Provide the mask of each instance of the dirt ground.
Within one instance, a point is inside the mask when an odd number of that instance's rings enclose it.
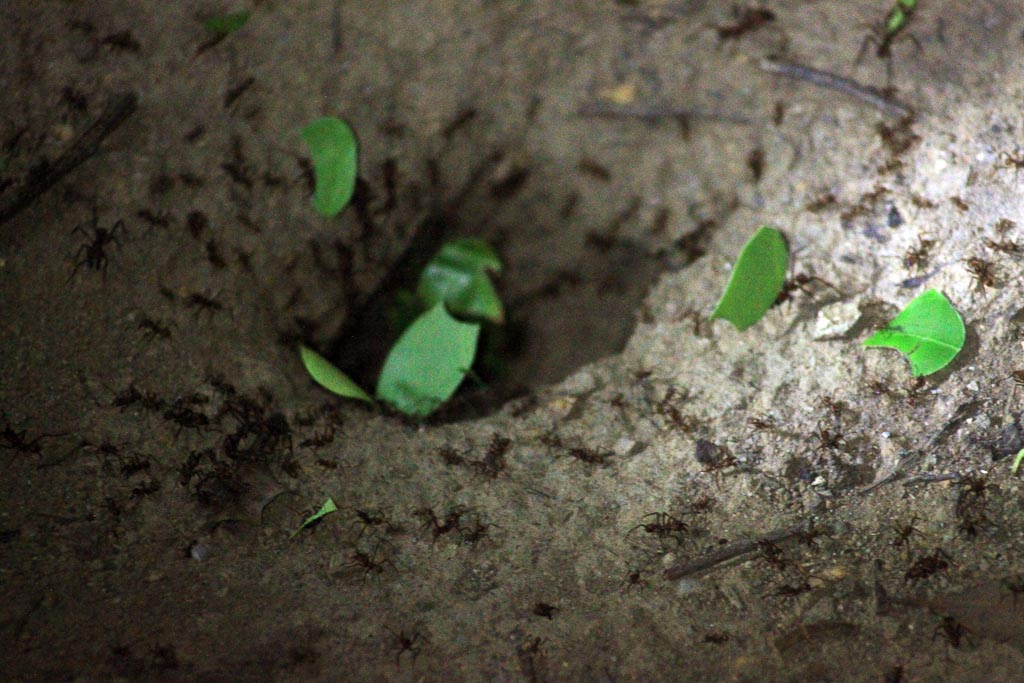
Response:
[[[1024,224],[1024,11],[1019,2],[922,2],[888,61],[863,40],[888,12],[885,0],[767,2],[773,18],[705,0],[302,2],[255,1],[246,27],[214,44],[203,32],[203,19],[246,3],[11,0],[0,5],[0,209],[40,179],[121,93],[135,93],[138,108],[72,171],[0,226],[0,558],[0,665],[8,681],[1024,681],[1024,492],[1009,463],[1024,444],[1020,417]],[[487,238],[508,263],[499,285],[511,315],[506,376],[492,387],[459,396],[440,418],[419,424],[325,394],[301,369],[298,339],[365,369],[354,348],[380,353],[381,338],[355,324],[390,277],[448,236]],[[746,333],[707,320],[742,243],[763,223],[783,230],[793,250],[792,273],[814,276]],[[916,295],[934,286],[946,294],[965,318],[969,342],[950,367],[917,383],[897,352],[862,348],[861,342]],[[333,221],[314,213],[301,126],[324,114],[346,118],[361,138],[360,182],[355,204]],[[861,98],[767,72],[764,58],[813,66],[891,93],[917,113],[912,122]],[[311,528],[293,533],[329,497],[340,509]]]

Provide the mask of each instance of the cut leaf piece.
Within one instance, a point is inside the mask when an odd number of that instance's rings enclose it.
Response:
[[[496,253],[482,240],[467,238],[446,243],[424,269],[419,282],[418,293],[428,308],[444,301],[454,313],[473,318],[478,318],[501,324],[504,320],[504,310],[500,299],[486,271],[501,272],[502,264]]]
[[[342,120],[332,117],[324,117],[306,126],[302,131],[302,135],[310,150],[316,177],[316,182],[313,202],[315,208],[322,216],[333,217],[342,211],[352,198],[357,176],[357,142],[354,133],[349,125]]]
[[[240,29],[245,25],[251,15],[251,11],[240,11],[211,17],[204,22],[204,27],[205,31],[215,37],[223,37]]]
[[[962,349],[965,339],[965,327],[960,315],[945,296],[933,288],[923,293],[909,303],[903,311],[883,328],[864,342],[864,347],[884,347],[899,350],[907,356],[914,376],[922,376],[934,373],[949,364]]]
[[[730,322],[741,331],[759,321],[776,300],[784,285],[788,266],[788,248],[783,234],[772,228],[763,225],[745,245],[736,262],[726,289],[711,316],[711,320],[721,318]]]
[[[416,319],[405,331],[392,348],[385,362],[376,389],[377,396],[405,414],[418,417],[426,416],[451,397],[461,383],[474,360],[480,328],[480,324],[459,322],[447,312],[443,303],[439,303]]]
[[[1024,458],[1024,449],[1021,449],[1015,456],[1011,468],[1011,475],[1016,475]]]
[[[332,498],[328,498],[317,512],[306,518],[299,528],[294,531],[291,536],[293,538],[303,530],[318,522],[325,516],[338,510],[336,505]]]
[[[304,345],[300,345],[299,350],[303,363],[313,380],[326,389],[341,396],[365,401],[369,403],[374,403],[373,399],[348,376],[322,356]]]

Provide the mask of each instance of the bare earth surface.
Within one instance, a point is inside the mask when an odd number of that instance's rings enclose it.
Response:
[[[764,57],[808,64],[882,89],[888,77],[874,46],[855,62],[865,34],[886,17],[887,2],[772,1],[773,20],[744,32],[730,4],[698,1],[254,1],[248,25],[214,45],[202,31],[204,18],[237,8],[230,3],[13,0],[0,4],[0,208],[42,176],[120,93],[135,93],[139,106],[80,166],[0,226],[0,666],[9,681],[1024,681],[1024,492],[1009,463],[1024,445],[1017,380],[1024,335],[1020,257],[1024,250],[1024,13],[1019,2],[921,2],[904,39],[891,45],[894,94],[918,113],[911,123],[858,99],[764,71]],[[338,337],[408,250],[428,233],[487,238],[508,263],[499,285],[511,311],[507,379],[455,402],[445,418],[421,425],[327,395],[304,374],[294,344],[349,349]],[[763,223],[786,232],[795,274],[814,276],[746,333],[707,320],[742,243]],[[947,294],[967,323],[968,345],[949,368],[916,384],[899,353],[860,347],[862,341],[916,295],[933,286]],[[314,214],[300,127],[323,114],[347,118],[361,139],[361,181],[355,205],[333,221]],[[341,509],[311,529],[292,534],[329,496]],[[359,344],[380,350],[380,338],[367,331]]]

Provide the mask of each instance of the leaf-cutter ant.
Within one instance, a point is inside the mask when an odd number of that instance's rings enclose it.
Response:
[[[922,533],[914,524],[918,519],[916,515],[911,518],[909,523],[900,527],[894,527],[896,534],[896,538],[890,543],[894,547],[904,547],[909,553],[910,545],[910,539],[913,534],[921,534]]]
[[[941,622],[935,629],[932,636],[932,642],[940,635],[942,635],[947,647],[952,647],[955,649],[960,649],[962,641],[966,640],[969,644],[973,644],[973,640],[970,637],[971,630],[962,624],[952,616],[944,616]]]
[[[999,153],[999,158],[1002,163],[1002,166],[1006,168],[1013,168],[1018,174],[1020,170],[1024,169],[1024,156],[1020,157],[1015,157],[1004,151]]]
[[[211,315],[215,312],[223,310],[224,306],[213,298],[203,293],[195,292],[188,295],[184,302],[185,307],[195,309],[197,316],[204,311]]]
[[[965,267],[980,288],[995,287],[996,283],[996,277],[992,263],[977,257],[971,257],[965,260]]]
[[[774,302],[771,306],[778,306],[793,299],[793,294],[798,290],[809,296],[814,297],[814,291],[808,286],[813,282],[817,282],[824,285],[841,296],[839,290],[822,278],[804,273],[799,273],[788,279],[784,283],[782,289]]]
[[[931,554],[922,556],[915,560],[905,573],[905,580],[915,582],[922,579],[927,578],[938,572],[947,570],[952,562],[951,557],[940,548],[935,548]]]
[[[920,269],[926,267],[928,263],[930,249],[935,245],[935,240],[918,237],[918,246],[908,249],[904,256],[903,261],[904,266],[909,269],[912,268]]]
[[[395,646],[397,650],[395,658],[396,666],[400,666],[401,660],[401,656],[407,652],[411,655],[413,662],[421,651],[424,645],[430,642],[416,630],[407,635],[404,629],[396,633],[389,628],[395,642]]]
[[[996,251],[1008,254],[1019,254],[1022,250],[1019,244],[1011,240],[1004,239],[999,241],[995,241],[991,239],[987,238],[984,241],[987,247]]]
[[[117,235],[118,231],[126,230],[123,220],[117,220],[110,229],[99,227],[97,208],[94,201],[92,208],[92,217],[89,221],[79,224],[73,229],[72,234],[80,233],[91,241],[81,245],[76,253],[74,269],[68,279],[69,283],[73,279],[78,270],[82,266],[100,271],[103,279],[105,281],[109,260],[105,249],[110,243],[120,245]]]
[[[775,19],[775,13],[765,7],[757,6],[753,7],[745,7],[742,11],[736,10],[735,23],[728,25],[715,27],[720,42],[737,39],[747,33],[758,29],[771,22]]]

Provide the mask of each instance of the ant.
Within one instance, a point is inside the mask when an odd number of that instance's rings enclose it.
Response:
[[[728,633],[712,631],[706,634],[703,639],[703,643],[718,644],[722,644],[730,640],[730,636]]]
[[[1024,592],[1024,575],[1015,575],[1015,576],[1003,578],[1000,583],[1005,588],[1009,591],[1012,596],[1014,609],[1015,609],[1018,596]]]
[[[116,394],[110,406],[124,409],[134,405],[138,405],[143,409],[152,412],[158,412],[164,409],[165,405],[164,401],[158,397],[152,392],[141,392],[131,383],[128,388]]]
[[[835,206],[838,202],[837,198],[833,192],[829,191],[823,193],[804,206],[804,210],[813,213],[819,213],[827,208]]]
[[[915,268],[919,270],[927,266],[929,259],[929,254],[931,247],[935,245],[935,240],[919,237],[917,246],[910,249],[906,252],[903,259],[903,263],[906,268]]]
[[[803,581],[798,584],[793,585],[787,584],[783,585],[776,591],[765,596],[780,597],[786,599],[793,599],[802,594],[813,590],[808,581]]]
[[[939,625],[934,630],[932,637],[933,642],[941,633],[946,643],[947,649],[951,646],[955,649],[960,649],[962,640],[966,640],[970,644],[974,644],[969,634],[973,632],[951,616],[945,616]]]
[[[141,319],[138,324],[138,328],[144,331],[143,335],[146,340],[150,341],[158,337],[166,340],[171,338],[171,331],[169,327],[163,323],[146,316]]]
[[[966,269],[977,283],[980,288],[996,287],[996,277],[994,272],[992,263],[977,257],[971,257],[965,260],[966,265]]]
[[[1001,234],[1004,234],[1012,228],[1016,227],[1016,223],[1012,220],[1007,218],[999,218],[994,225],[995,230]]]
[[[887,80],[891,82],[892,78],[892,47],[899,38],[905,37],[911,40],[919,51],[923,49],[916,37],[909,33],[903,34],[911,19],[917,7],[917,0],[897,0],[886,16],[884,23],[880,26],[873,26],[870,33],[864,38],[856,59],[855,63],[860,64],[869,45],[876,46],[875,54],[877,58],[886,60],[887,70]]]
[[[845,443],[845,438],[839,429],[833,431],[820,425],[814,434],[818,438],[819,444],[814,452],[819,452],[823,450],[831,450],[838,449]]]
[[[976,536],[980,529],[991,524],[985,514],[987,506],[987,497],[988,485],[984,478],[977,476],[968,476],[961,481],[955,508],[956,515],[960,521],[959,528],[969,536]]]
[[[208,262],[217,269],[222,269],[226,267],[226,262],[221,253],[219,245],[215,240],[211,239],[206,242],[205,246]]]
[[[547,618],[548,620],[552,620],[555,612],[560,610],[559,608],[553,605],[543,602],[537,602],[531,612],[536,616]]]
[[[642,522],[627,531],[627,536],[637,529],[642,529],[647,533],[656,536],[663,547],[667,538],[674,539],[677,545],[681,543],[680,535],[689,532],[689,525],[665,512],[656,512],[643,516],[641,520],[653,519],[649,522]]]
[[[354,511],[361,526],[356,541],[370,528],[383,525],[386,533],[394,533],[400,531],[401,527],[395,525],[382,515],[362,510],[356,509]]]
[[[154,494],[161,489],[161,485],[159,481],[155,480],[152,480],[132,489],[130,496],[133,499],[137,499]]]
[[[914,533],[923,534],[914,524],[919,519],[915,514],[909,523],[901,527],[894,527],[897,537],[891,543],[893,547],[904,547],[909,553],[910,545],[910,538]]]
[[[770,417],[760,418],[762,417],[751,417],[747,419],[747,424],[755,431],[765,431],[772,430],[776,427],[774,420]]]
[[[1024,157],[1015,157],[1004,151],[1000,153],[999,158],[1002,162],[1002,166],[1006,168],[1011,168],[1015,169],[1015,173],[1019,173],[1020,169],[1024,169]]]
[[[395,658],[396,666],[400,666],[401,657],[404,653],[409,652],[414,663],[424,644],[430,642],[416,630],[407,636],[404,628],[397,633],[388,628],[394,638],[397,651]]]
[[[39,442],[43,439],[50,438],[57,435],[42,434],[29,441],[25,439],[28,430],[22,430],[16,433],[8,422],[2,432],[0,432],[0,449],[11,450],[24,454],[40,455],[42,448]]]
[[[931,554],[919,557],[908,569],[905,574],[905,581],[917,581],[929,577],[938,572],[947,570],[952,562],[952,558],[940,548],[935,548]]]
[[[740,12],[734,11],[736,18],[736,23],[729,25],[716,27],[720,43],[732,39],[737,39],[747,33],[758,29],[775,19],[775,13],[764,7],[746,7]]]
[[[813,282],[819,282],[839,294],[839,290],[829,283],[821,278],[804,273],[800,273],[789,279],[784,282],[781,290],[772,306],[778,306],[793,299],[793,293],[798,290],[813,297],[814,292],[807,286]]]
[[[952,204],[959,210],[965,212],[970,209],[970,205],[959,196],[951,196],[949,199]]]
[[[780,572],[785,571],[790,565],[789,561],[785,558],[782,550],[776,543],[769,541],[759,541],[756,545],[760,552],[760,558],[767,564],[775,568]]]
[[[491,442],[488,447],[482,460],[471,462],[470,466],[475,469],[480,473],[492,479],[497,478],[498,474],[506,468],[505,454],[511,445],[511,439],[503,437],[494,432]]]
[[[182,428],[187,428],[201,430],[210,425],[209,417],[202,413],[196,411],[186,405],[182,399],[178,399],[163,414],[164,419],[174,422],[178,425],[176,436],[180,434]]]
[[[570,448],[568,452],[570,456],[579,460],[585,463],[606,466],[610,464],[608,459],[613,455],[611,452],[599,451],[594,449],[579,447]]]
[[[123,220],[117,220],[110,229],[99,227],[97,208],[94,201],[92,208],[92,219],[80,224],[73,229],[72,234],[80,233],[91,241],[80,246],[75,256],[76,262],[73,270],[68,279],[68,283],[73,279],[78,270],[82,266],[100,271],[104,282],[105,281],[109,260],[105,249],[111,242],[120,246],[117,236],[118,230],[126,230]]]
[[[638,568],[632,568],[627,574],[625,579],[621,584],[623,592],[627,592],[634,587],[645,588],[650,584],[643,578],[642,571]]]
[[[214,312],[223,310],[223,305],[213,298],[197,292],[189,294],[184,303],[187,308],[192,308],[196,309],[196,315],[203,311],[210,313],[211,317]]]
[[[362,570],[363,580],[372,575],[381,575],[387,566],[395,570],[395,565],[387,558],[380,559],[378,556],[379,545],[370,553],[357,550],[350,555],[350,561],[340,566],[344,569],[345,568],[357,570]]]
[[[147,223],[152,227],[168,228],[170,224],[170,216],[166,213],[156,213],[149,209],[143,209],[137,210],[136,215]]]
[[[466,514],[467,510],[464,506],[455,506],[448,511],[445,515],[443,521],[439,520],[431,508],[424,508],[415,512],[414,515],[423,518],[424,522],[424,527],[430,530],[435,541],[443,535],[460,528],[460,521],[462,516]]]
[[[986,238],[985,243],[988,248],[1008,254],[1016,254],[1021,252],[1021,248],[1019,244],[1010,240],[1005,240],[996,241]]]
[[[314,433],[312,437],[305,439],[299,443],[299,448],[307,447],[315,449],[325,446],[333,442],[335,435],[334,429],[325,430],[327,431]]]

